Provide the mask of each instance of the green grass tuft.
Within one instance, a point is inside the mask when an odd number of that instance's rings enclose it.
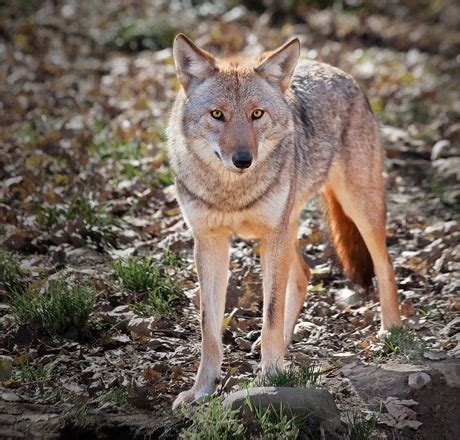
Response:
[[[183,408],[183,416],[190,421],[190,425],[179,433],[179,438],[185,440],[199,440],[203,439],[214,440],[237,440],[246,438],[245,433],[246,430],[240,418],[238,410],[234,410],[224,407],[220,397],[208,397],[205,402],[198,405],[191,406]]]
[[[102,397],[105,402],[112,402],[119,406],[126,404],[130,398],[134,396],[133,390],[127,388],[123,388],[119,387],[120,388],[114,388],[109,391]]]
[[[113,263],[115,274],[125,289],[138,292],[146,291],[150,289],[155,288],[158,284],[160,274],[159,273],[159,269],[155,267],[152,260],[148,258],[132,257],[123,260],[118,260]]]
[[[45,365],[39,362],[30,363],[26,362],[19,367],[19,377],[22,382],[26,383],[42,381],[46,381],[50,379],[56,363],[50,363]]]
[[[42,329],[51,334],[59,334],[63,335],[70,331],[75,332],[79,337],[87,333],[90,314],[93,311],[96,299],[96,294],[94,290],[88,287],[77,284],[70,284],[64,280],[55,280],[50,282],[45,292],[41,294],[29,292],[15,293],[11,295],[11,305],[12,313],[17,324],[35,323]]]
[[[35,209],[36,220],[39,225],[47,227],[62,224],[69,220],[76,220],[79,231],[83,238],[91,240],[98,245],[105,244],[115,244],[116,238],[111,228],[119,226],[119,221],[107,210],[105,206],[96,204],[90,196],[85,194],[81,197],[72,200],[69,205],[49,206],[38,205]]]
[[[152,180],[152,184],[155,185],[165,187],[173,184],[174,182],[174,177],[170,168],[168,167],[164,170],[156,171]]]
[[[156,312],[162,314],[172,314],[171,304],[177,297],[179,293],[179,288],[173,279],[161,268],[155,265],[152,260],[148,258],[131,257],[127,259],[115,261],[113,265],[116,276],[124,287],[129,290],[146,294],[146,300],[142,302],[137,302],[135,306],[135,310],[142,315],[150,315]]]
[[[385,339],[384,343],[389,352],[395,354],[402,355],[406,357],[411,358],[421,355],[426,348],[425,344],[419,339],[413,331],[400,327],[392,327]]]
[[[102,244],[100,243],[114,244],[116,240],[112,230],[113,227],[119,226],[119,222],[113,216],[103,205],[97,205],[90,197],[86,196],[73,200],[65,213],[65,217],[68,219],[82,220],[81,233],[84,238],[87,238],[96,243]]]
[[[81,404],[83,405],[74,406],[68,410],[64,414],[64,419],[65,425],[72,428],[85,429],[89,425],[88,406],[85,404]]]
[[[256,379],[255,386],[265,386],[288,387],[305,387],[314,385],[318,383],[320,375],[319,368],[313,364],[306,363],[300,366],[289,365],[287,368],[281,369],[275,369],[270,371],[266,374]]]
[[[374,414],[368,417],[364,417],[358,413],[347,414],[348,433],[350,440],[368,440],[371,436],[377,425],[378,417]]]
[[[303,419],[299,417],[290,415],[284,408],[282,404],[278,410],[272,406],[266,408],[262,408],[251,405],[249,399],[247,400],[257,426],[257,430],[260,435],[255,438],[262,438],[265,440],[277,440],[279,439],[294,440],[298,438],[301,428],[304,423]]]
[[[9,252],[3,249],[0,249],[0,282],[3,283],[5,289],[7,293],[22,292],[25,288],[25,284],[23,280],[19,265],[19,262],[17,258]]]
[[[124,140],[112,133],[108,127],[104,127],[95,137],[92,145],[90,148],[90,152],[98,156],[103,161],[111,159],[112,160],[139,160],[145,157],[143,146],[137,139]]]
[[[182,257],[178,254],[176,252],[168,250],[167,248],[164,252],[162,260],[162,264],[173,267],[183,267],[184,265],[184,261]]]

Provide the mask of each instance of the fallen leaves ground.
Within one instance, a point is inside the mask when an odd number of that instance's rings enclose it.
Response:
[[[12,2],[0,10],[0,179],[0,234],[2,246],[18,256],[22,275],[38,292],[49,280],[65,277],[90,284],[98,293],[94,317],[101,329],[85,341],[37,334],[33,327],[15,326],[5,298],[0,317],[0,351],[14,359],[13,380],[3,384],[3,400],[35,405],[62,402],[78,402],[90,411],[129,414],[140,407],[160,419],[167,416],[173,396],[192,384],[199,360],[199,325],[195,306],[197,282],[192,259],[192,239],[179,212],[165,152],[165,125],[177,85],[169,42],[176,31],[185,31],[207,49],[223,55],[242,50],[249,55],[278,46],[294,34],[302,40],[302,57],[329,62],[354,75],[365,90],[381,126],[386,158],[388,201],[388,243],[395,265],[405,325],[430,347],[458,358],[459,329],[452,323],[460,308],[459,189],[460,98],[458,4],[452,1],[428,2],[426,9],[406,2],[353,9],[306,7],[300,1],[297,9],[277,14],[251,10],[240,4],[199,2],[195,8],[186,8],[182,2],[117,2]],[[383,347],[375,339],[378,321],[378,305],[374,291],[360,292],[345,279],[328,244],[325,226],[314,201],[307,206],[298,236],[314,275],[291,352],[293,361],[314,360],[332,371],[340,360],[354,356],[374,363]],[[259,355],[248,352],[261,327],[261,288],[257,246],[235,239],[224,333],[225,352],[223,389],[228,392],[240,380],[254,375]],[[149,255],[181,285],[181,294],[174,306],[174,316],[154,316],[146,325],[127,326],[134,314],[133,299],[114,277],[112,261],[133,255]],[[54,365],[49,377],[28,383],[19,379],[20,366],[28,363]],[[162,263],[165,251],[177,252],[183,263],[169,266]]]

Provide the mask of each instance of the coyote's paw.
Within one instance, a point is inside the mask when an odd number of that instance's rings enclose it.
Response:
[[[191,403],[199,400],[205,396],[210,394],[213,392],[208,392],[204,390],[202,391],[196,390],[192,389],[182,392],[178,395],[173,404],[172,408],[173,410],[177,409],[183,405]]]
[[[377,336],[379,340],[379,341],[384,342],[389,333],[390,332],[386,329],[382,327],[381,327],[379,331],[377,332]]]

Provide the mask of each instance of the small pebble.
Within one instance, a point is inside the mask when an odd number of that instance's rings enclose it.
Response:
[[[408,379],[408,383],[409,387],[413,388],[418,390],[423,388],[431,382],[431,378],[427,373],[421,372],[420,373],[416,373],[409,375]]]

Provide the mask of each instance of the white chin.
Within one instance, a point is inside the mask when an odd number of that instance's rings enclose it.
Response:
[[[226,170],[232,172],[232,173],[241,175],[242,174],[245,172],[246,172],[247,169],[228,168],[226,168]]]

